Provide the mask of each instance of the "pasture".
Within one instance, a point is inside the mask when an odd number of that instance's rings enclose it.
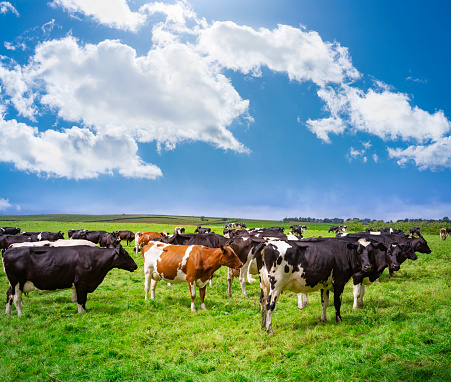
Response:
[[[389,281],[387,269],[379,282],[366,288],[364,309],[353,310],[352,281],[348,282],[343,295],[342,313],[343,323],[336,324],[332,298],[328,311],[328,323],[320,323],[321,308],[319,291],[309,295],[310,305],[300,312],[297,308],[297,296],[291,292],[284,292],[277,304],[273,317],[274,336],[269,336],[260,328],[259,283],[247,284],[248,298],[242,296],[238,281],[234,279],[232,299],[227,297],[227,270],[223,267],[215,273],[212,287],[207,287],[205,311],[191,312],[188,286],[183,284],[169,286],[162,282],[157,285],[155,301],[144,301],[143,258],[133,254],[133,245],[125,247],[139,266],[134,273],[113,269],[95,292],[88,295],[86,314],[77,314],[77,305],[70,302],[71,290],[43,294],[34,291],[24,298],[23,317],[18,317],[14,306],[10,317],[0,313],[0,381],[278,381],[451,381],[451,238],[441,242],[438,234],[424,236],[432,250],[432,254],[418,254],[418,260],[405,262]],[[68,229],[102,229],[109,232],[119,230],[171,232],[180,222],[155,223],[135,220],[75,221],[34,220],[30,218],[22,221],[1,221],[0,226],[17,226],[26,231],[64,231],[66,239]],[[222,234],[221,220],[214,227],[211,221],[194,221],[192,226],[185,225],[187,232],[193,232],[197,224],[213,228],[214,232]],[[331,236],[326,225],[307,232],[305,236]],[[5,302],[8,280],[1,269],[0,284],[1,301]],[[255,226],[269,226],[270,222],[255,222]],[[197,296],[196,307],[201,305]]]

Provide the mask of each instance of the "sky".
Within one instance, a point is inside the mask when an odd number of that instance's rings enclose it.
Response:
[[[451,183],[451,42],[450,3],[442,0],[422,1],[383,0],[370,2],[334,0],[198,0],[151,2],[144,0],[54,0],[46,1],[0,1],[0,214],[157,214],[281,220],[287,217],[344,218],[366,218],[389,221],[408,218],[439,219],[451,215],[450,187]]]

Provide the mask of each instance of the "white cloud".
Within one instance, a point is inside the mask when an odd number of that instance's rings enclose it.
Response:
[[[220,65],[227,68],[240,71],[246,74],[251,73],[257,76],[261,75],[261,67],[266,65],[271,71],[286,73],[292,81],[311,81],[321,86],[330,82],[335,83],[340,83],[346,80],[359,78],[359,72],[352,66],[347,49],[336,43],[332,44],[323,41],[319,35],[313,31],[306,32],[300,29],[285,25],[279,25],[277,29],[271,30],[261,28],[257,31],[250,27],[238,25],[232,22],[216,22],[210,27],[199,31],[198,50]]]
[[[5,14],[9,12],[13,13],[17,16],[19,16],[19,14],[15,7],[9,2],[3,1],[1,2],[0,3],[0,14]]]
[[[126,136],[110,136],[102,134],[95,135],[87,129],[74,127],[60,131],[50,130],[39,132],[37,128],[31,127],[13,120],[7,121],[0,119],[0,162],[12,162],[18,170],[30,172],[52,177],[65,177],[69,179],[84,179],[97,177],[101,174],[112,174],[114,170],[118,170],[124,177],[138,177],[150,179],[154,179],[162,175],[161,171],[157,166],[145,163],[136,155],[138,147],[132,139]]]
[[[0,198],[0,211],[3,210],[5,210],[11,207],[11,204],[10,204],[8,199]]]
[[[98,0],[94,1],[90,0],[55,0],[50,4],[55,7],[61,7],[70,13],[81,13],[94,19],[98,22],[112,27],[124,30],[136,31],[146,20],[146,16],[138,12],[132,12],[130,9],[126,0]]]
[[[370,89],[366,92],[354,87],[344,85],[337,89],[330,87],[318,90],[319,97],[325,101],[327,110],[334,116],[341,116],[343,120],[347,121],[350,128],[375,135],[385,140],[392,140],[401,139],[406,141],[412,139],[421,142],[438,139],[450,131],[451,124],[442,111],[437,111],[432,114],[417,107],[411,107],[409,98],[406,94],[390,91],[387,87],[383,87],[381,92]],[[329,136],[324,134],[319,137],[329,143]]]
[[[309,119],[306,123],[309,130],[316,134],[318,138],[322,140],[326,143],[331,143],[329,136],[330,133],[336,134],[340,134],[344,132],[346,128],[346,126],[341,119],[332,117],[316,120],[311,120]]]
[[[176,43],[149,51],[147,56],[138,57],[135,50],[117,41],[106,40],[96,45],[80,46],[73,37],[46,42],[37,48],[32,70],[40,79],[45,92],[41,99],[42,103],[55,110],[61,119],[76,122],[80,121],[100,132],[111,134],[128,134],[140,142],[156,141],[160,144],[172,149],[178,143],[185,140],[194,140],[208,142],[219,148],[243,152],[249,152],[226,128],[239,117],[248,118],[248,100],[242,100],[227,78],[209,66],[207,62],[187,45]]]
[[[391,158],[398,158],[398,164],[402,166],[407,164],[410,161],[414,161],[417,167],[421,170],[431,169],[433,170],[439,168],[439,167],[451,169],[451,137],[445,137],[429,145],[410,146],[406,149],[396,148],[389,148],[388,151]]]

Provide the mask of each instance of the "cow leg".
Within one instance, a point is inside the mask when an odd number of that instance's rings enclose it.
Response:
[[[228,284],[228,297],[232,297],[232,292],[233,274],[233,270],[232,268],[228,268],[227,282]]]
[[[73,287],[72,290],[72,295],[71,302],[73,302],[73,303],[77,302],[77,296],[75,287]]]
[[[353,308],[355,311],[358,307],[358,303],[360,295],[361,296],[363,284],[360,283],[353,286],[353,291],[354,299]]]
[[[298,309],[301,310],[305,307],[303,306],[308,306],[308,298],[307,294],[303,293],[298,293]]]
[[[320,319],[322,323],[326,323],[327,321],[326,310],[329,304],[329,290],[327,290],[321,289],[321,296],[322,310],[321,319]]]
[[[157,280],[153,279],[151,279],[150,292],[151,290],[151,299],[154,300],[155,298],[155,289],[158,282]],[[146,294],[146,300],[147,298],[147,292]],[[147,291],[148,293],[148,288]]]
[[[246,297],[248,297],[247,295],[246,286],[247,270],[247,269],[246,265],[245,265],[241,267],[239,271],[239,280],[243,295]]]
[[[264,292],[263,288],[261,288],[260,302],[262,319],[261,323],[261,327],[262,329],[266,329],[266,320],[267,312],[266,305],[267,293]]]
[[[6,302],[6,307],[5,314],[9,315],[10,313],[11,315],[11,308],[14,298],[14,293],[15,289],[10,286],[6,294],[7,295]]]
[[[191,302],[191,311],[195,312],[196,310],[194,301],[196,296],[196,288],[195,281],[191,282],[188,282],[190,290]]]
[[[253,283],[257,281],[252,275],[251,272],[251,265],[253,269],[255,272],[254,266],[256,269],[256,260],[250,259],[248,265],[246,266],[244,266],[240,269],[246,269],[247,271],[247,280],[249,283]]]
[[[272,323],[272,315],[275,308],[276,303],[281,292],[278,287],[273,289],[272,288],[267,299],[267,305],[266,310],[267,308],[266,323],[266,330],[268,334],[273,334]]]
[[[336,315],[336,322],[342,322],[341,314],[340,313],[342,298],[342,294],[344,289],[344,285],[340,286],[335,285],[334,292],[334,303]]]
[[[358,303],[360,307],[363,307],[364,303],[363,305],[363,298],[365,291],[365,285],[363,284],[362,283],[360,295],[360,299],[359,299]]]
[[[199,288],[200,296],[201,305],[200,309],[202,310],[206,309],[206,307],[204,301],[206,290],[206,286],[202,287],[204,288]]]
[[[75,286],[76,290],[76,295],[78,306],[78,313],[86,313],[86,309],[85,305],[87,300],[87,292],[84,288],[79,285],[77,285]]]

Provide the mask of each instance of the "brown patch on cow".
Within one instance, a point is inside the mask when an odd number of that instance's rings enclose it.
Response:
[[[190,246],[167,245],[163,250],[161,254],[159,259],[156,264],[156,269],[159,274],[163,274],[165,279],[173,280],[177,276],[177,272],[180,268],[186,275],[186,265],[182,267],[182,262],[186,252]]]

